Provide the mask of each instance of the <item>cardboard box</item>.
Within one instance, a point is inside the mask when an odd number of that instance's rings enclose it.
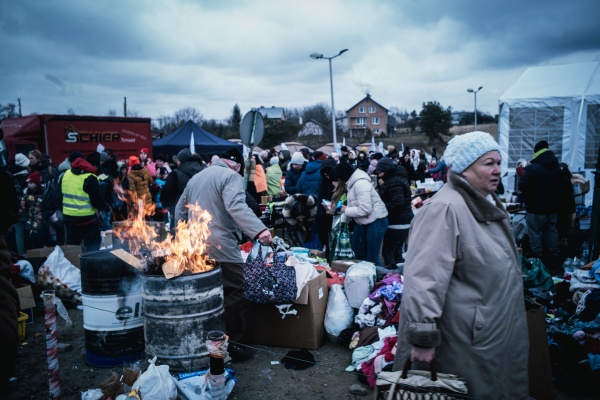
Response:
[[[80,267],[80,261],[79,257],[82,252],[82,247],[74,245],[65,245],[60,247],[64,254],[66,259],[70,261],[72,264],[78,268]],[[31,249],[26,252],[25,256],[33,258],[34,257],[47,257],[54,251],[55,247],[45,247],[43,248]]]
[[[31,287],[30,285],[18,285],[16,288],[19,296],[20,308],[22,310],[31,308],[36,307],[36,304]]]
[[[328,297],[328,290],[325,271],[320,271],[319,275],[311,280],[303,289],[296,302],[287,309],[283,308],[286,314],[282,315],[276,305],[265,305],[251,304],[249,308],[247,326],[244,341],[249,343],[291,348],[303,348],[315,350],[321,347],[324,340],[324,319]]]
[[[351,266],[356,263],[360,262],[360,260],[352,259],[354,260],[338,260],[332,261],[331,265],[331,269],[334,271],[338,271],[346,273],[350,266]]]
[[[320,250],[312,249],[311,248],[310,253],[311,257],[316,257],[326,259],[326,252]]]

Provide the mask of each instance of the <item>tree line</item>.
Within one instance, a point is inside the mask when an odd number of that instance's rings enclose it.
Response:
[[[268,148],[284,142],[297,140],[297,136],[304,123],[311,120],[321,124],[325,133],[321,136],[304,136],[301,142],[312,148],[316,148],[332,141],[331,107],[324,103],[314,105],[297,108],[284,108],[285,120],[265,119],[265,134],[260,146],[264,148]],[[403,132],[419,132],[428,136],[430,145],[444,141],[443,136],[450,134],[450,129],[453,125],[452,118],[452,107],[445,107],[435,101],[423,102],[421,112],[414,110],[410,112],[394,107],[390,107],[390,114],[401,122],[395,125]],[[172,116],[164,115],[152,119],[152,129],[161,137],[167,136],[183,126],[187,121],[191,120],[209,132],[225,139],[239,138],[240,125],[243,116],[239,106],[235,103],[227,120],[206,119],[198,109],[191,107],[185,107],[177,111]],[[10,103],[6,105],[0,105],[0,121],[4,119],[19,116],[15,104]],[[497,122],[497,118],[485,113],[477,112],[477,122],[483,124]],[[474,113],[464,113],[459,120],[460,125],[474,124]],[[127,110],[127,117],[140,116],[140,113],[134,110]],[[372,134],[367,130],[363,139],[370,140]],[[115,110],[109,109],[107,115],[112,116],[118,115]],[[343,117],[345,113],[337,111],[335,119]],[[69,109],[67,114],[75,114],[75,110]],[[342,132],[342,127],[338,125],[337,129]]]

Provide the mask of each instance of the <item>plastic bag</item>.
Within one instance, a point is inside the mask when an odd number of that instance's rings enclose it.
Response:
[[[554,283],[552,277],[540,259],[534,258],[529,259],[525,257],[521,256],[521,265],[523,276],[523,283],[525,288],[534,288],[539,287],[552,292],[556,293]]]
[[[339,284],[333,284],[329,293],[329,294],[325,318],[325,328],[328,333],[337,339],[341,331],[351,326],[354,318],[354,311],[348,302],[343,286]]]
[[[156,366],[155,364],[157,357],[147,361],[150,363],[150,364],[147,370],[134,382],[133,387],[134,389],[140,387],[140,391],[144,399],[177,400],[177,389],[174,380],[169,373],[169,365],[164,365]]]
[[[350,243],[351,237],[346,219],[345,214],[341,214],[339,219],[334,217],[334,220],[330,240],[330,262],[334,260],[352,259],[355,257]]]
[[[362,305],[364,299],[369,296],[374,286],[376,279],[376,268],[374,264],[366,261],[362,261],[354,264],[348,269],[344,282],[344,285],[346,296],[351,307],[358,308]]]
[[[57,278],[70,289],[74,291],[81,292],[81,271],[73,265],[70,261],[66,259],[62,250],[59,246],[56,246],[54,251],[49,255],[44,265],[48,267],[53,276]]]

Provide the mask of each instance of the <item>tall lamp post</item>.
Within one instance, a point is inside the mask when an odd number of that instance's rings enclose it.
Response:
[[[477,94],[483,87],[481,86],[476,90],[470,89],[472,88],[467,89],[467,92],[475,94],[474,95],[474,130],[477,131]]]
[[[337,57],[349,50],[347,49],[343,49],[336,55],[330,57],[326,57],[320,53],[314,53],[310,54],[310,58],[315,59],[326,59],[329,61],[330,83],[331,98],[332,110],[332,127],[333,133],[334,151],[338,151],[337,147],[336,126],[335,116],[334,95],[333,89],[332,68],[332,59]]]

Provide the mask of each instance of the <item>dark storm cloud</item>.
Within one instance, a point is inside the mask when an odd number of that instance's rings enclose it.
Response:
[[[483,50],[473,56],[478,65],[493,68],[511,68],[536,64],[578,52],[598,51],[600,47],[600,31],[598,23],[600,12],[600,1],[594,0],[563,1],[533,0],[507,0],[500,2],[465,0],[441,1],[431,0],[416,0],[412,1],[394,3],[394,9],[406,24],[433,29],[441,20],[448,19],[457,23],[459,34],[451,39],[460,42],[450,45],[455,46],[472,42],[481,42]],[[443,52],[443,37],[439,49]]]

